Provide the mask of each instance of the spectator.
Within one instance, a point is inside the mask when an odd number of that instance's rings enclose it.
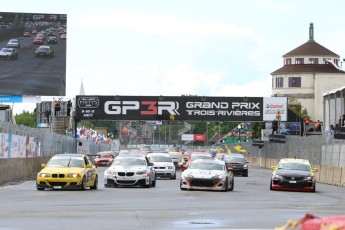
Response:
[[[305,125],[305,130],[308,130],[308,128],[310,121],[309,117],[307,117],[309,116],[305,117],[304,121]]]
[[[57,114],[56,105],[57,107],[57,102],[55,99],[53,102],[54,115],[56,116]]]
[[[278,125],[279,125],[277,120],[273,120],[272,123],[272,135],[273,135],[275,131],[277,135],[278,133]]]
[[[56,102],[55,107],[55,116],[59,116],[60,114],[61,106],[59,102]]]
[[[320,126],[320,122],[318,119],[317,121],[314,125],[313,130],[314,132],[319,131]]]
[[[70,99],[67,104],[67,116],[70,116],[72,105],[72,103]]]

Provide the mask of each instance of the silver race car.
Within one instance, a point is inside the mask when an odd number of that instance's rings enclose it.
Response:
[[[234,176],[231,168],[227,168],[225,162],[219,160],[199,159],[192,162],[189,166],[182,174],[180,184],[180,189],[183,190],[217,190],[228,191],[228,190],[232,191],[234,188]]]

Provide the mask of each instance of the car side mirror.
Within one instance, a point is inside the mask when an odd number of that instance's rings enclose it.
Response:
[[[46,164],[41,164],[41,167],[44,168],[46,167]]]
[[[276,166],[272,166],[271,168],[272,170],[276,170],[277,169]]]
[[[91,164],[87,164],[86,167],[87,168],[92,168],[92,165]]]
[[[231,167],[227,168],[227,171],[233,171],[233,168],[229,168]]]
[[[251,163],[248,161],[246,161],[246,163]]]
[[[312,171],[314,172],[318,172],[319,171],[318,168],[313,168]]]

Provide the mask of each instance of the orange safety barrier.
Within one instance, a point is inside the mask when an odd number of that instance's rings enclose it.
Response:
[[[298,220],[289,220],[286,224],[281,227],[275,228],[275,230],[286,230],[292,228],[292,229],[309,230],[345,230],[345,216],[333,216],[319,217],[315,217],[314,215],[307,213],[304,217]],[[301,228],[296,228],[299,227]]]

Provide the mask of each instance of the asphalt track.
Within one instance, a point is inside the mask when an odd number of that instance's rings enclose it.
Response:
[[[29,181],[0,188],[0,230],[81,229],[186,229],[273,229],[284,224],[289,220],[296,220],[302,218],[307,212],[318,216],[345,215],[344,195],[345,188],[321,184],[317,184],[317,193],[273,191],[269,190],[270,175],[271,171],[266,169],[250,168],[249,177],[235,177],[235,186],[234,191],[223,192],[205,191],[181,191],[179,187],[180,172],[176,180],[162,179],[157,181],[157,186],[153,188],[104,188],[103,179],[104,168],[97,168],[100,177],[98,190],[74,191],[53,190],[37,191],[35,187],[35,181]]]
[[[27,37],[13,37],[18,39],[21,45],[21,46],[18,50],[18,59],[14,60],[0,60],[0,95],[7,95],[11,96],[18,95],[57,96],[64,96],[66,88],[66,40],[60,40],[57,32],[55,32],[58,38],[58,44],[48,44],[53,47],[55,51],[55,56],[52,58],[35,58],[34,52],[38,45],[31,44],[35,36]],[[0,48],[6,47],[8,40],[4,41],[0,41]]]

